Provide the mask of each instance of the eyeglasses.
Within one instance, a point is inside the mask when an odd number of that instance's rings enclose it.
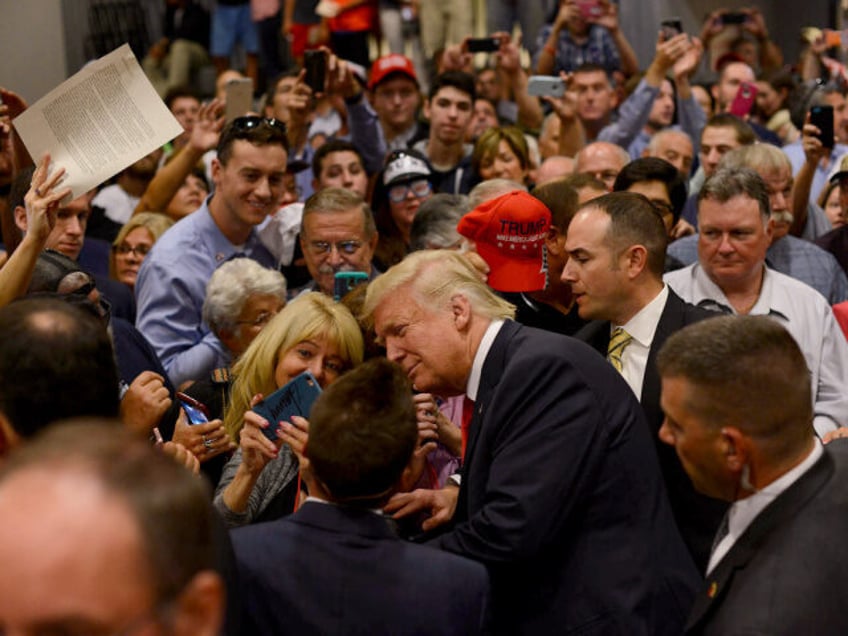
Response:
[[[432,185],[425,179],[421,179],[413,181],[399,184],[390,187],[388,193],[390,201],[394,203],[399,203],[406,199],[409,193],[412,192],[416,198],[422,198],[429,195],[432,190]]]
[[[263,311],[255,318],[251,320],[242,320],[236,321],[236,324],[243,325],[249,325],[255,327],[263,327],[268,324],[273,317],[277,315],[278,311]]]
[[[132,246],[127,243],[123,243],[117,246],[113,246],[113,250],[118,254],[124,256],[132,253],[139,258],[144,258],[149,252],[152,247],[151,245],[143,244]]]
[[[310,241],[308,244],[310,250],[316,255],[326,255],[331,253],[334,247],[340,255],[353,255],[362,247],[362,242],[355,240],[346,240],[333,243],[325,241]]]

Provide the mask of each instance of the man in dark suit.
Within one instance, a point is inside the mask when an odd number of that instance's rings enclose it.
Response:
[[[660,433],[663,441],[673,446],[696,487],[706,494],[732,502],[726,519],[716,537],[703,588],[696,601],[687,625],[688,634],[848,634],[848,620],[839,583],[848,567],[844,538],[848,529],[848,446],[841,439],[824,448],[815,435],[809,373],[804,356],[787,329],[766,316],[725,316],[701,322],[670,336],[659,355],[658,364],[662,382],[662,406],[667,416]]]
[[[570,258],[563,272],[563,281],[571,285],[581,318],[594,320],[576,335],[607,357],[622,375],[640,401],[659,455],[661,468],[678,527],[700,571],[705,570],[713,537],[726,510],[726,504],[697,493],[672,449],[660,441],[657,435],[664,418],[660,405],[660,382],[656,367],[656,355],[668,336],[687,325],[718,314],[684,302],[663,283],[664,260],[667,238],[667,226],[650,201],[640,194],[617,192],[593,200],[584,206],[572,220],[566,242],[566,250]]]
[[[674,524],[664,491],[654,448],[637,402],[619,375],[587,346],[571,338],[522,326],[510,320],[514,309],[485,286],[467,260],[455,252],[415,252],[369,285],[363,313],[373,318],[377,335],[386,345],[388,357],[402,365],[416,389],[442,395],[467,396],[464,462],[460,486],[396,495],[386,508],[401,517],[423,510],[430,511],[424,530],[451,523],[432,545],[485,563],[492,579],[494,628],[503,634],[667,634],[680,632],[697,573]]]
[[[295,514],[280,520],[236,529],[232,537],[245,594],[243,634],[444,634],[461,636],[483,632],[489,580],[483,567],[469,560],[399,540],[378,510],[394,491],[419,439],[410,383],[398,366],[378,357],[343,376],[324,391],[311,410],[306,461],[300,465],[311,496]]]

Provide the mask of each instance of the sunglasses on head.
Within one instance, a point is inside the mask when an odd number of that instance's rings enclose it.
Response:
[[[266,118],[258,116],[241,116],[232,120],[231,125],[233,130],[240,132],[245,132],[263,125],[266,125],[280,132],[285,135],[287,131],[285,123],[273,118]]]

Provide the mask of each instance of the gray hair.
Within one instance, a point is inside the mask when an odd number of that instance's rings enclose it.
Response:
[[[450,248],[455,246],[463,237],[457,232],[457,225],[460,219],[471,209],[469,204],[468,197],[461,195],[438,193],[423,203],[417,211],[412,224],[410,234],[410,250]]]
[[[750,168],[759,173],[767,173],[782,170],[788,170],[791,174],[792,166],[788,157],[779,147],[766,143],[756,143],[751,145],[741,146],[730,151],[721,158],[718,167],[727,169]]]
[[[202,318],[216,335],[225,332],[234,333],[237,327],[237,320],[247,300],[253,295],[270,295],[275,296],[285,303],[286,297],[286,281],[282,274],[275,270],[264,267],[250,258],[237,258],[224,263],[214,272],[207,285],[205,298],[202,309]]]
[[[527,187],[510,179],[498,178],[483,181],[474,187],[468,195],[468,203],[471,210],[486,202],[496,198],[504,194],[517,190],[527,192]]]
[[[756,171],[748,167],[740,167],[736,168],[719,168],[711,177],[707,178],[698,195],[698,204],[707,199],[714,200],[720,203],[725,203],[736,196],[746,196],[756,201],[759,207],[764,225],[768,222],[771,213],[769,201],[768,190],[763,180]]]

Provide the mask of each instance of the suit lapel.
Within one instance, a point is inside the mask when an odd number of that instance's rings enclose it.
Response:
[[[501,328],[492,344],[483,365],[473,416],[470,422],[468,441],[461,471],[462,481],[454,520],[461,520],[467,518],[468,479],[469,469],[473,462],[475,448],[481,433],[482,424],[493,393],[498,384],[506,362],[506,355],[509,342],[520,327],[517,323],[507,320]]]
[[[834,463],[826,448],[825,453],[813,467],[780,495],[758,515],[706,579],[706,586],[697,597],[691,611],[686,631],[692,631],[707,619],[720,605],[729,590],[735,572],[747,565],[775,529],[790,523],[808,501],[815,496],[832,476],[834,472]]]
[[[661,384],[656,364],[657,354],[667,338],[682,327],[683,317],[682,307],[683,303],[669,288],[669,294],[657,325],[649,352],[643,377],[643,383],[640,401],[653,434],[657,432],[662,423],[663,416],[659,403]]]

